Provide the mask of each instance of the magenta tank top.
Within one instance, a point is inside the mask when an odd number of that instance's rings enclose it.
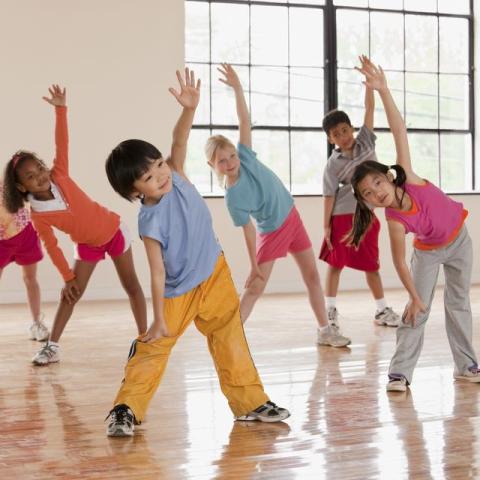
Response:
[[[427,180],[425,185],[405,184],[404,188],[412,200],[412,207],[408,212],[392,208],[386,208],[385,213],[387,220],[396,220],[403,224],[407,233],[411,232],[415,234],[414,247],[424,250],[435,249],[446,245],[454,240],[461,228],[468,213],[463,207],[462,203],[452,200],[441,190]]]

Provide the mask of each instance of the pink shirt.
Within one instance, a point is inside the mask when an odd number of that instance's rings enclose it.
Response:
[[[450,198],[441,190],[430,182],[426,181],[425,185],[407,184],[403,185],[412,201],[412,208],[408,211],[391,208],[386,208],[385,213],[387,220],[394,220],[403,224],[407,233],[411,232],[415,234],[414,247],[423,250],[430,250],[445,246],[453,241],[462,227],[468,211],[463,208],[463,204],[455,201]]]
[[[20,208],[17,213],[13,214],[9,213],[0,201],[0,236],[0,240],[7,240],[19,234],[30,222],[30,214],[27,208]],[[0,182],[0,200],[3,198],[3,186]]]

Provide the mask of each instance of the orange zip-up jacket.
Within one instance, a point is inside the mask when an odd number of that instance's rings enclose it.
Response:
[[[94,246],[101,246],[113,238],[120,225],[120,217],[94,201],[83,191],[78,186],[69,176],[68,167],[68,141],[67,108],[59,106],[55,108],[56,114],[55,140],[56,144],[56,154],[51,172],[51,179],[59,189],[67,207],[65,210],[42,212],[31,211],[31,217],[34,227],[38,233],[52,261],[61,274],[65,281],[73,280],[75,276],[59,246],[52,227],[59,229],[70,236],[75,243],[82,243]]]

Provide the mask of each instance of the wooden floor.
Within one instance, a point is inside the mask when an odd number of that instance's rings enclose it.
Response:
[[[421,356],[409,394],[385,394],[386,373],[395,342],[395,330],[372,325],[373,302],[366,293],[343,294],[339,299],[343,329],[353,340],[350,350],[315,346],[315,327],[304,295],[269,296],[262,299],[245,328],[251,349],[268,394],[275,402],[290,409],[292,416],[283,424],[234,423],[225,400],[220,391],[204,339],[192,325],[174,351],[162,383],[150,407],[149,414],[132,439],[106,438],[104,420],[119,384],[134,328],[126,302],[81,303],[62,340],[62,362],[46,367],[33,367],[29,362],[39,345],[25,338],[28,315],[23,305],[2,305],[0,312],[1,338],[0,361],[0,479],[155,479],[170,480],[193,479],[389,479],[458,479],[479,478],[479,457],[476,453],[480,437],[480,386],[454,382],[451,356],[443,326],[442,291],[438,291]],[[472,289],[476,351],[480,354],[480,287]],[[387,294],[398,311],[406,298],[402,291]],[[55,305],[45,305],[46,318],[52,319]]]

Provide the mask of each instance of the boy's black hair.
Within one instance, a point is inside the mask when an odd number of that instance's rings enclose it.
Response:
[[[330,131],[336,126],[341,123],[346,123],[350,126],[352,126],[350,119],[347,114],[343,111],[335,109],[327,113],[324,118],[322,124],[323,129],[328,136]]]
[[[358,184],[369,174],[382,174],[386,176],[390,169],[396,170],[396,177],[393,181],[394,186],[402,188],[402,196],[399,198],[395,190],[395,195],[401,206],[405,193],[404,186],[406,179],[406,171],[398,164],[390,166],[374,161],[365,161],[355,168],[351,181],[353,192],[357,202],[356,208],[354,216],[352,229],[347,235],[345,239],[357,248],[368,230],[373,220],[373,213],[371,209],[363,199],[358,189]]]
[[[132,195],[134,182],[140,178],[148,169],[152,161],[162,158],[160,151],[153,145],[146,141],[135,139],[131,139],[122,142],[116,147],[112,151],[108,157],[105,165],[107,177],[113,189],[120,195],[129,201],[136,200]]]
[[[8,212],[15,213],[20,209],[24,207],[28,192],[21,192],[16,185],[19,184],[18,171],[27,160],[34,160],[42,164],[46,168],[47,168],[43,161],[34,153],[26,150],[20,150],[15,153],[5,166],[3,178],[3,195],[2,202]]]

